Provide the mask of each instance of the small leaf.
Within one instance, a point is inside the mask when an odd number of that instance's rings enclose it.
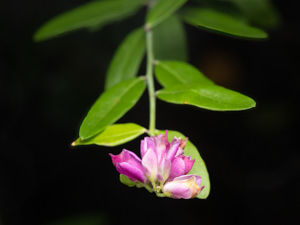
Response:
[[[105,88],[106,90],[122,81],[135,77],[139,68],[141,62],[145,53],[145,33],[143,29],[137,29],[130,33],[121,44],[118,48],[109,67],[106,77]]]
[[[263,27],[270,28],[274,28],[278,26],[280,21],[280,17],[275,7],[273,6],[271,1],[267,0],[229,0],[232,2],[237,6],[246,18],[258,25]]]
[[[182,14],[184,21],[192,25],[208,30],[221,33],[227,35],[234,36],[242,38],[257,39],[263,39],[268,37],[266,32],[258,28],[253,27],[241,21],[240,19],[228,14],[225,14],[219,11],[213,9],[205,8],[187,8]]]
[[[76,29],[83,28],[102,26],[115,21],[123,19],[135,13],[139,8],[143,6],[144,1],[140,0],[132,0],[128,1],[120,0],[104,0],[102,1],[93,1],[71,10],[67,12],[57,16],[50,20],[45,24],[35,33],[34,38],[35,41],[40,41],[51,38]]]
[[[202,178],[201,181],[201,186],[205,185],[205,187],[196,198],[205,199],[209,196],[210,190],[210,181],[208,172],[205,163],[196,147],[192,144],[192,142],[188,140],[184,149],[184,154],[187,156],[191,156],[191,158],[195,160],[194,164],[191,170],[188,174],[198,175]],[[185,139],[186,137],[178,131],[168,130],[168,140],[171,142],[174,136],[178,137],[176,138],[182,137],[180,138]],[[166,132],[164,131],[157,131],[157,134],[163,134]]]
[[[115,146],[123,144],[128,142],[136,138],[147,131],[146,130],[145,128],[133,123],[127,123],[125,124],[115,124],[107,127],[104,131],[99,134],[95,136],[85,140],[81,140],[79,137],[72,145],[74,146],[81,145],[87,145],[94,144],[104,146]]]
[[[215,85],[188,84],[183,86],[179,85],[163,89],[157,92],[157,97],[162,100],[170,103],[181,104],[187,104],[206,109],[218,111],[226,111],[243,110],[255,107],[255,101],[248,97],[237,92]]]
[[[155,4],[153,8],[151,8],[146,17],[146,27],[148,28],[152,28],[162,22],[170,16],[177,10],[187,2],[187,0],[160,0]]]
[[[129,80],[124,81],[114,86],[108,90],[103,93],[96,101],[89,111],[87,115],[84,119],[80,128],[79,134],[80,140],[85,140],[99,133],[104,130],[107,126],[111,125],[119,119],[136,104],[138,100],[141,96],[145,89],[145,82],[143,77],[139,77],[137,78],[133,78]]]
[[[154,56],[156,60],[172,60],[187,61],[188,57],[187,48],[186,36],[183,24],[174,14],[154,28],[153,33],[153,44]]]
[[[120,182],[128,186],[129,187],[133,187],[137,185],[137,183],[132,181],[132,180],[129,179],[126,175],[120,174]]]
[[[171,87],[175,85],[191,83],[208,84],[213,84],[213,82],[204,76],[198,69],[187,63],[176,61],[159,61],[155,66],[155,75],[160,84],[164,87]]]

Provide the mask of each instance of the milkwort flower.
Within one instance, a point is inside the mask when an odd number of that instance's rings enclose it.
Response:
[[[201,181],[201,177],[197,175],[186,175],[191,169],[195,160],[192,160],[190,156],[184,155],[184,148],[186,144],[186,140],[182,140],[181,138],[174,137],[171,143],[167,140],[167,131],[164,136],[161,134],[157,136],[146,137],[141,142],[140,153],[141,151],[141,159],[134,153],[125,149],[118,155],[108,154],[111,156],[113,164],[119,173],[126,176],[138,187],[144,187],[151,192],[154,191],[158,197],[164,197],[164,196],[178,199],[181,198],[188,199],[196,197],[205,186],[200,186]]]

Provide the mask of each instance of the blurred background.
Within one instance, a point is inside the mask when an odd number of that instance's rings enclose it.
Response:
[[[139,139],[122,146],[111,148],[95,146],[71,147],[70,143],[77,138],[79,126],[87,111],[103,90],[105,72],[116,48],[126,34],[134,28],[143,24],[143,10],[135,17],[113,24],[93,33],[82,30],[40,43],[33,43],[32,35],[45,22],[54,16],[87,2],[83,0],[63,0],[29,1],[12,0],[0,2],[0,99],[1,103],[0,150],[0,225],[55,225],[143,224],[294,224],[299,221],[300,199],[300,157],[298,144],[299,106],[299,80],[300,38],[298,8],[295,1],[273,1],[281,18],[279,27],[269,30],[270,38],[266,41],[252,41],[229,38],[186,26],[189,45],[189,61],[218,84],[245,94],[257,100],[257,107],[251,110],[236,112],[213,112],[185,106],[172,105],[157,100],[157,128],[177,130],[188,136],[197,147],[206,163],[210,174],[212,189],[207,200],[176,200],[156,197],[143,189],[130,188],[120,183],[118,174],[112,164],[108,152],[117,154],[124,148],[139,152]],[[148,127],[148,99],[146,93],[136,106],[118,122],[134,122]]]

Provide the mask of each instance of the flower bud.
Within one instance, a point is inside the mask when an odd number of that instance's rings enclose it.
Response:
[[[183,198],[184,199],[188,199],[195,198],[201,191],[204,187],[205,186],[200,186],[201,181],[201,177],[196,175],[186,175],[178,177],[177,177],[172,181],[167,182],[164,186],[163,189],[164,194],[169,197],[177,199]]]

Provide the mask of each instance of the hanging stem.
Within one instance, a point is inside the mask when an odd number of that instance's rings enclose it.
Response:
[[[146,27],[145,28],[146,34],[147,54],[147,65],[146,74],[148,87],[149,101],[149,135],[154,137],[155,133],[155,128],[156,110],[156,104],[155,91],[153,73],[153,64],[154,60],[153,51],[153,44],[152,31]]]

